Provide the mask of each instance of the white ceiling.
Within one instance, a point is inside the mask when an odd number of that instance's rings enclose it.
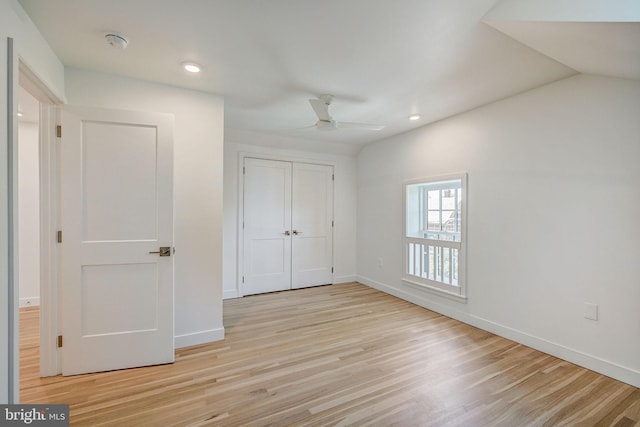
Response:
[[[574,69],[584,73],[604,75],[615,77],[640,80],[640,24],[627,22],[527,22],[507,21],[497,22],[487,21],[494,27],[538,51]]]
[[[363,145],[571,75],[578,71],[601,73],[640,79],[637,22],[622,30],[616,23],[598,29],[598,44],[589,36],[592,27],[583,23],[581,28],[572,25],[500,21],[482,22],[483,17],[499,0],[93,0],[19,0],[65,66],[101,71],[224,95],[226,139],[248,142],[271,141],[285,146],[355,152]],[[314,129],[296,129],[314,124],[317,119],[307,100],[328,92],[336,97],[329,111],[336,120],[387,125],[383,131],[343,130],[321,132]],[[118,31],[131,38],[127,50],[115,50],[104,41],[105,32]],[[199,75],[188,75],[179,67],[182,61],[194,61],[205,67]],[[412,123],[406,117],[417,111],[423,119]],[[620,48],[612,54],[611,44]],[[610,54],[602,61],[601,53]]]

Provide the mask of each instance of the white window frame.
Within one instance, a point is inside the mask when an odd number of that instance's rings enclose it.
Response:
[[[443,296],[461,302],[467,302],[466,281],[466,250],[467,228],[467,173],[457,173],[448,175],[408,180],[403,183],[403,249],[403,266],[402,279],[404,284]],[[460,217],[461,222],[459,242],[408,236],[407,221],[409,209],[407,195],[409,186],[418,184],[433,185],[459,179],[462,192],[460,199],[461,208]],[[448,280],[452,284],[437,280],[431,279],[422,274],[418,275],[410,273],[416,269],[416,263],[425,263],[425,251],[427,247],[442,251],[448,251],[450,260],[454,249],[458,251],[457,264],[458,277],[457,284],[453,284],[453,279]],[[452,268],[448,268],[451,276]],[[413,250],[412,257],[409,251]]]

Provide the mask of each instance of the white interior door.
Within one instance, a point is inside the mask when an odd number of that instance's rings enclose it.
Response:
[[[243,294],[254,294],[291,289],[291,163],[279,161],[245,158],[244,163],[244,190],[243,249],[244,253]]]
[[[298,163],[293,163],[292,208],[292,288],[299,288],[332,283],[333,215],[333,166]]]
[[[62,373],[68,375],[166,363],[174,361],[173,253],[158,255],[159,247],[173,247],[173,115],[70,107],[62,109],[61,173],[61,225],[63,236],[61,247],[61,309],[63,344],[62,351]]]

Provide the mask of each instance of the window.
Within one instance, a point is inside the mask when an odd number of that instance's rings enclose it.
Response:
[[[466,173],[452,176],[418,180],[405,183],[404,188],[405,206],[404,249],[404,269],[403,280],[407,283],[420,286],[462,299],[466,298],[464,275],[466,211]]]

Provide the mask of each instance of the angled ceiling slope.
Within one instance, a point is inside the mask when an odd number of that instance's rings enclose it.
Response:
[[[483,21],[500,31],[543,54],[580,72],[607,76],[640,80],[640,0],[538,0],[534,2],[526,0],[504,0],[484,16]]]
[[[166,0],[18,0],[73,77],[78,70],[90,70],[218,94],[225,98],[225,140],[316,151],[356,153],[364,144],[398,134],[575,74],[576,71],[639,78],[637,47],[638,0],[395,0],[296,0],[250,1]],[[380,132],[355,129],[321,132],[315,129],[299,129],[318,121],[308,101],[322,94],[335,94],[331,113],[342,121],[386,125]],[[104,43],[104,33],[110,31],[122,32],[131,38],[127,50],[116,50]],[[200,75],[186,75],[179,66],[182,61],[194,61],[204,66]],[[409,122],[408,115],[420,112],[422,120]]]

